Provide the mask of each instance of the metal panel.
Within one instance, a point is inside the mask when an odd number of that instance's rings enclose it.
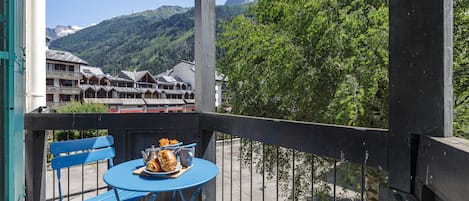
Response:
[[[242,137],[259,141],[268,144],[291,148],[301,151],[327,157],[331,157],[340,160],[345,160],[359,164],[362,164],[365,157],[365,153],[368,153],[367,165],[373,167],[386,169],[387,139],[387,130],[366,128],[350,127],[302,122],[274,119],[212,113],[200,113],[201,129],[222,132]]]
[[[468,199],[467,192],[469,192],[469,176],[468,172],[469,168],[469,140],[454,137],[444,138],[440,138],[420,136],[420,145],[417,159],[418,159],[416,176],[419,183],[425,185],[443,200],[453,201],[466,200]]]

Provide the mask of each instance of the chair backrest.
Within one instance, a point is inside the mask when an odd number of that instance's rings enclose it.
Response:
[[[52,169],[56,170],[56,175],[57,173],[60,200],[62,200],[62,195],[60,177],[61,179],[60,169],[76,165],[90,163],[95,161],[108,159],[110,167],[112,167],[113,163],[112,159],[115,155],[115,151],[112,145],[114,144],[114,140],[112,136],[108,135],[109,136],[96,137],[83,139],[64,141],[54,142],[50,144],[50,151],[54,156],[52,160]]]

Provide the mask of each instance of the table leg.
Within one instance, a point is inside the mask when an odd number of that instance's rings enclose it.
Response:
[[[191,197],[190,201],[194,201],[199,193],[200,193],[203,186],[204,185],[199,185],[194,192]],[[179,195],[182,201],[186,201],[186,200],[183,194],[182,190],[178,190]],[[174,198],[175,194],[173,191],[173,201],[174,201]]]
[[[113,188],[114,194],[115,192],[116,201],[120,201],[120,199],[116,188]]]
[[[198,186],[196,190],[193,194],[190,200],[190,201],[194,201],[199,193],[200,193],[203,185],[199,185],[201,186]]]
[[[157,199],[158,195],[158,193],[151,193],[150,197],[149,198],[150,201],[155,201]]]

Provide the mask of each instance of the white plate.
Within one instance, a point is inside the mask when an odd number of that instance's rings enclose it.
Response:
[[[174,171],[162,172],[153,172],[149,170],[146,169],[146,167],[142,170],[146,173],[152,175],[167,175],[175,173],[181,170],[182,168],[181,164],[178,161],[178,163],[175,170]]]

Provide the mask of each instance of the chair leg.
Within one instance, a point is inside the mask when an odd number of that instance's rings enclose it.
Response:
[[[172,201],[176,201],[176,191],[173,191],[172,194]]]

